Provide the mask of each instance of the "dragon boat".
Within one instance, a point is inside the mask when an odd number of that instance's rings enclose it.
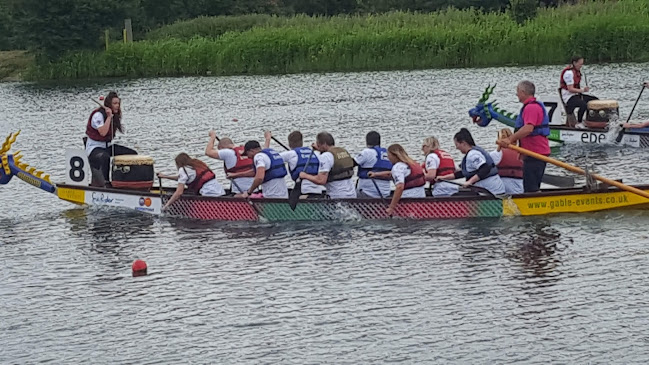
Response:
[[[649,199],[626,191],[604,185],[594,185],[580,188],[554,189],[502,198],[491,196],[460,196],[437,198],[402,199],[392,217],[386,215],[386,202],[380,199],[301,199],[295,210],[291,209],[287,199],[247,199],[231,197],[206,197],[195,195],[184,195],[164,212],[164,216],[217,221],[291,221],[334,220],[377,220],[395,218],[423,220],[462,218],[496,218],[506,216],[531,216],[561,213],[581,213],[617,209],[649,209]],[[21,152],[9,153],[19,132],[10,135],[0,149],[0,185],[8,184],[15,177],[60,199],[77,205],[110,207],[133,210],[155,215],[163,215],[162,208],[175,189],[160,186],[142,189],[93,187],[88,185],[87,159],[83,150],[66,150],[67,161],[66,182],[56,184],[50,181],[50,176],[23,162]],[[649,185],[634,186],[649,193]]]
[[[615,144],[640,148],[649,148],[649,128],[622,129],[617,121],[618,117],[618,109],[617,102],[613,100],[606,100],[590,102],[588,111],[585,116],[586,120],[582,126],[577,127],[574,114],[567,114],[560,94],[555,97],[549,96],[539,98],[546,106],[550,120],[550,131],[549,140],[561,143],[578,143],[590,145]],[[490,85],[484,91],[476,106],[469,110],[469,115],[477,126],[485,127],[495,120],[509,127],[514,128],[517,114],[501,109],[495,100],[489,101],[495,87]],[[617,142],[618,132],[621,132],[622,139]]]

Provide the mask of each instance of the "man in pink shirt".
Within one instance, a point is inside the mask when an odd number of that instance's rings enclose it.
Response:
[[[521,81],[517,87],[517,94],[519,101],[524,104],[516,120],[515,133],[510,137],[499,140],[498,143],[501,147],[506,147],[510,144],[514,144],[519,140],[521,147],[540,154],[548,156],[550,152],[549,142],[547,137],[550,133],[549,124],[549,118],[545,106],[534,97],[535,91],[535,85],[529,81]],[[523,158],[523,183],[525,192],[534,192],[539,191],[541,182],[546,166],[546,162],[527,156]]]

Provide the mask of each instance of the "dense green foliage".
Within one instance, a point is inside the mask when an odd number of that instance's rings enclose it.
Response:
[[[523,24],[524,22],[534,18],[537,13],[537,4],[535,0],[510,0],[510,4],[508,8],[509,13],[513,20],[519,24]]]
[[[0,50],[6,49],[27,48],[39,54],[41,60],[45,59],[54,60],[65,51],[82,49],[97,50],[102,48],[104,29],[111,29],[112,39],[121,39],[124,18],[132,19],[135,40],[142,39],[147,32],[161,26],[170,24],[178,20],[185,20],[205,16],[226,16],[250,14],[262,14],[288,16],[299,14],[314,15],[362,14],[402,10],[428,12],[451,6],[459,8],[475,7],[487,10],[502,10],[507,6],[508,0],[122,0],[115,2],[109,2],[82,0],[0,0]]]
[[[537,17],[519,25],[506,13],[484,13],[474,10],[447,10],[431,14],[396,13],[366,16],[310,17],[305,16],[268,18],[268,24],[241,31],[228,32],[215,38],[196,37],[189,40],[172,39],[136,42],[132,44],[115,44],[106,52],[85,52],[69,54],[58,62],[43,66],[31,75],[35,78],[86,78],[116,76],[153,76],[251,74],[408,69],[444,67],[487,66],[514,64],[526,65],[566,63],[572,54],[582,54],[591,62],[624,61],[649,61],[649,4],[643,0],[622,0],[618,2],[592,2],[555,9],[540,9]],[[207,25],[211,21],[219,23],[223,18],[202,19]],[[202,35],[210,35],[209,31],[202,30]],[[183,29],[181,38],[188,37]],[[223,29],[215,24],[212,29]]]

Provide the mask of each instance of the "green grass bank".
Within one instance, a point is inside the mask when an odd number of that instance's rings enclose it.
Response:
[[[197,75],[276,74],[310,72],[331,72],[515,65],[565,64],[572,54],[581,54],[591,62],[649,61],[649,0],[622,0],[589,2],[539,10],[537,17],[520,26],[503,13],[483,13],[472,10],[448,10],[429,14],[397,13],[363,16],[312,17],[302,16],[290,17],[256,16],[201,18],[164,27],[148,35],[148,39],[130,44],[112,44],[106,52],[77,52],[66,55],[58,62],[33,68],[27,77],[33,79],[60,79]]]

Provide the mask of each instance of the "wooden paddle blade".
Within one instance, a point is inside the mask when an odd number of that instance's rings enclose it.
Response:
[[[294,211],[295,210],[300,198],[301,192],[301,180],[297,180],[294,187],[291,191],[288,200],[290,208]]]
[[[542,178],[542,182],[546,184],[554,186],[559,187],[571,188],[575,186],[575,178],[567,176],[561,176],[548,174],[544,174]]]

